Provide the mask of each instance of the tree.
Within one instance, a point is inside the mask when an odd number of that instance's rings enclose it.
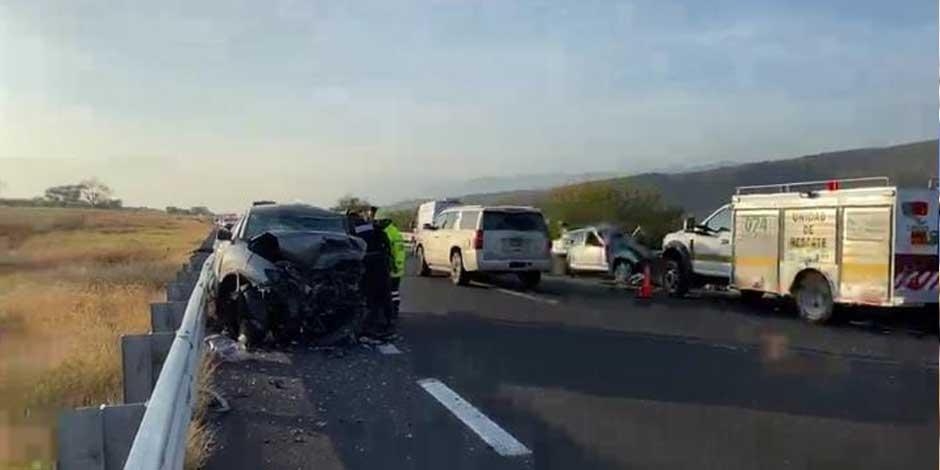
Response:
[[[332,211],[344,213],[348,211],[355,212],[362,212],[368,210],[372,205],[366,200],[350,195],[346,195],[339,199],[334,207],[331,208]]]
[[[83,187],[80,185],[61,185],[47,188],[44,194],[46,199],[52,203],[59,205],[77,204],[81,202],[82,198],[82,193]]]
[[[107,205],[111,198],[113,192],[111,188],[100,181],[96,178],[91,178],[84,180],[79,184],[80,188],[81,199],[85,201],[93,207],[101,207]]]
[[[557,188],[551,191],[547,200],[543,205],[552,222],[552,231],[557,233],[558,225],[563,221],[573,227],[604,223],[609,223],[629,233],[638,227],[642,228],[642,241],[652,247],[659,246],[663,236],[680,225],[682,212],[680,208],[669,206],[663,202],[660,193],[651,189],[635,188],[603,182],[579,184]]]
[[[390,219],[400,231],[409,231],[413,229],[412,226],[415,220],[416,212],[411,210],[402,210],[398,211],[381,211],[377,217]]]

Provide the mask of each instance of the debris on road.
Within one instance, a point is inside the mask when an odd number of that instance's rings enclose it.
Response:
[[[205,342],[209,356],[220,362],[237,362],[245,359],[246,352],[243,345],[228,337],[220,334],[214,334],[205,338]]]

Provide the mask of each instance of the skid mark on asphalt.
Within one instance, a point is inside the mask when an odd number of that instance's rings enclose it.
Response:
[[[472,405],[443,383],[436,379],[428,378],[416,382],[420,386],[452,413],[462,422],[466,425],[501,456],[520,456],[532,454],[529,449]]]

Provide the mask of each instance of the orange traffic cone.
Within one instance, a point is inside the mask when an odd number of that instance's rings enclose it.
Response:
[[[650,265],[648,263],[644,265],[643,280],[641,286],[637,289],[636,294],[636,298],[646,300],[652,298],[652,294],[653,290],[651,279]]]

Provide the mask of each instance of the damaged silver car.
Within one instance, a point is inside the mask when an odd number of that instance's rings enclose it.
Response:
[[[356,335],[367,313],[362,288],[366,244],[361,239],[348,235],[345,217],[341,214],[302,204],[277,204],[266,202],[251,207],[232,230],[220,228],[217,233],[218,240],[214,268],[218,282],[216,289],[216,306],[210,317],[210,327],[229,334],[248,346],[256,345],[268,338],[280,343],[302,340],[316,344],[329,344]]]

